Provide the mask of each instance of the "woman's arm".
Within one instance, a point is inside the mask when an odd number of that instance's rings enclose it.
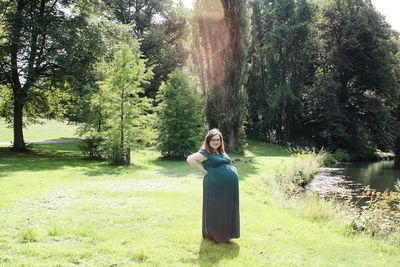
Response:
[[[200,163],[207,160],[207,157],[198,152],[197,152],[187,157],[187,161],[189,165],[203,173],[205,175],[209,174],[208,173],[206,169],[204,169],[203,165]]]

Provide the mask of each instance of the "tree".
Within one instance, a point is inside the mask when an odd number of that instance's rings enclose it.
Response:
[[[182,40],[185,36],[186,30],[187,19],[183,8],[175,5],[172,0],[123,0],[119,1],[109,0],[103,0],[114,18],[122,24],[131,26],[132,37],[141,40],[141,52],[148,60],[145,65],[152,68],[155,75],[151,82],[145,88],[145,95],[150,97],[155,98],[161,82],[166,80],[168,74],[178,67],[182,66],[186,56],[186,52],[183,46]]]
[[[2,3],[2,14],[0,18],[0,23],[4,28],[0,44],[0,80],[8,85],[12,91],[13,109],[12,113],[13,119],[14,141],[13,146],[14,150],[26,150],[23,134],[23,117],[30,104],[36,107],[36,103],[41,109],[41,104],[37,100],[39,96],[43,96],[43,91],[50,91],[54,88],[73,80],[78,80],[86,74],[97,57],[98,47],[101,43],[98,39],[98,35],[95,28],[91,26],[86,18],[86,14],[79,11],[84,9],[84,5],[88,2],[83,3],[79,1],[48,1],[44,0],[36,1],[19,0]],[[29,109],[36,115],[41,116],[33,109]]]
[[[149,81],[153,74],[151,70],[147,69],[139,51],[139,44],[137,41],[135,46],[130,47],[126,44],[121,45],[120,49],[116,53],[112,62],[106,63],[101,67],[104,72],[104,80],[99,82],[100,91],[93,98],[93,106],[102,111],[103,122],[101,130],[95,134],[103,140],[101,148],[106,158],[113,164],[130,164],[130,150],[146,143],[152,135],[150,129],[153,120],[150,112],[152,108],[151,100],[140,96],[143,92],[142,86]]]
[[[250,113],[249,132],[261,138],[265,138],[271,141],[279,141],[292,140],[300,135],[302,107],[301,98],[307,84],[310,84],[313,75],[311,46],[310,41],[310,30],[313,17],[313,8],[304,0],[299,1],[289,0],[281,0],[279,1],[252,1],[253,13],[253,39],[252,48],[254,52],[251,58],[250,74],[246,85],[250,103]]]
[[[178,158],[186,156],[193,152],[193,148],[197,148],[205,131],[201,105],[200,96],[191,85],[185,73],[181,70],[176,70],[168,76],[168,80],[161,85],[157,98],[159,104],[157,109],[158,119],[157,127],[159,131],[158,143],[158,147],[164,157],[173,158]]]
[[[226,144],[227,149],[231,151],[240,151],[245,140],[244,125],[247,115],[247,96],[243,86],[246,72],[246,63],[249,35],[247,8],[247,1],[242,1],[236,0],[232,1],[224,0],[220,1],[204,0],[200,0],[196,2],[194,11],[193,42],[193,52],[192,59],[203,88],[207,100],[206,111],[207,120],[210,128],[219,128],[225,136]]]
[[[377,12],[369,1],[356,0],[352,1],[334,0],[321,7],[321,13],[316,25],[316,33],[318,37],[319,55],[317,64],[318,74],[317,79],[327,80],[326,77],[331,77],[335,90],[331,93],[337,101],[336,113],[341,121],[335,120],[336,127],[340,129],[341,135],[332,136],[333,132],[326,128],[322,129],[318,132],[319,136],[326,135],[327,139],[335,140],[340,147],[364,153],[366,151],[372,153],[376,148],[384,150],[391,149],[395,138],[393,124],[396,120],[393,116],[393,107],[397,105],[399,93],[398,79],[395,75],[395,69],[398,62],[395,57],[399,50],[391,38],[392,34],[389,26],[381,15]],[[328,120],[333,122],[334,118],[328,109],[323,124]],[[318,103],[323,104],[325,100],[318,98]]]

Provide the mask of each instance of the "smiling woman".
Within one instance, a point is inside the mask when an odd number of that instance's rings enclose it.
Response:
[[[203,238],[211,240],[217,243],[226,242],[233,238],[239,238],[240,234],[239,203],[239,187],[238,183],[239,177],[236,169],[230,165],[231,160],[225,152],[222,134],[218,129],[212,129],[207,134],[201,150],[188,157],[187,162],[193,167],[205,174],[203,182],[203,204],[202,227],[202,232]]]

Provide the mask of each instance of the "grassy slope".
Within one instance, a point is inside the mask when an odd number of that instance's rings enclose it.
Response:
[[[296,210],[284,208],[271,197],[271,192],[264,185],[263,176],[287,158],[287,153],[279,147],[255,143],[250,144],[245,156],[252,159],[252,163],[236,163],[240,174],[241,238],[231,243],[217,245],[201,239],[202,178],[183,161],[163,161],[158,159],[158,152],[149,150],[137,152],[132,156],[136,164],[127,168],[108,166],[102,163],[79,159],[74,145],[46,145],[46,149],[72,150],[71,154],[49,155],[41,153],[22,155],[0,152],[0,266],[62,266],[82,264],[88,266],[129,266],[139,264],[146,266],[183,266],[190,265],[213,266],[265,266],[269,265],[288,266],[395,266],[400,264],[400,252],[398,248],[361,235],[348,237],[341,233],[341,229],[332,222],[316,223],[299,216]],[[24,238],[29,239],[29,231],[37,241],[24,243]]]

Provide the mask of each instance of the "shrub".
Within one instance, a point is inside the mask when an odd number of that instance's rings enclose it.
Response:
[[[353,206],[352,209],[355,214],[353,221],[351,224],[352,228],[356,231],[363,232],[372,236],[377,236],[397,240],[400,235],[400,192],[390,192],[388,189],[383,192],[379,192],[366,186],[362,196],[369,199],[365,205],[360,208]],[[399,181],[396,186],[399,187]]]
[[[158,116],[157,127],[159,131],[158,142],[158,147],[163,157],[174,158],[178,158],[183,157],[193,152],[193,149],[197,147],[203,136],[205,131],[200,99],[200,95],[196,91],[191,85],[186,75],[180,70],[176,70],[169,75],[167,82],[161,85],[157,98],[159,104],[157,112]]]
[[[275,173],[267,180],[270,184],[289,197],[296,194],[306,185],[311,182],[318,170],[321,164],[321,160],[315,152],[305,153],[299,154],[292,156],[292,160],[286,164],[281,164]]]
[[[322,150],[318,153],[318,159],[323,166],[335,166],[339,164],[339,161],[330,153],[326,151]]]
[[[102,152],[100,148],[101,142],[104,140],[100,137],[92,136],[84,139],[82,141],[79,146],[80,149],[84,156],[91,159],[101,159],[102,157]]]
[[[341,149],[338,149],[334,152],[333,157],[339,162],[347,162],[351,161],[351,157],[349,153],[345,150]]]

